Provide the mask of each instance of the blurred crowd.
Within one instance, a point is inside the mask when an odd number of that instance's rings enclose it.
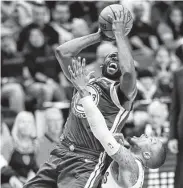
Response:
[[[1,1],[1,8],[1,107],[2,111],[1,132],[1,154],[0,165],[2,173],[1,177],[2,183],[5,187],[20,186],[34,176],[41,164],[48,159],[49,153],[58,142],[63,129],[67,116],[63,109],[70,106],[64,107],[64,104],[69,104],[72,98],[73,90],[72,84],[66,79],[55,57],[54,51],[57,46],[74,38],[84,36],[98,31],[98,16],[103,8],[113,3],[123,3],[131,10],[134,20],[133,27],[127,38],[129,46],[132,50],[135,60],[135,64],[137,75],[137,81],[138,93],[134,103],[133,110],[124,129],[124,136],[128,136],[145,134],[159,137],[166,145],[168,141],[170,133],[170,119],[171,95],[173,87],[173,76],[175,71],[179,70],[183,63],[183,2],[179,1],[147,1],[137,2],[130,0],[123,0],[119,1],[50,1]],[[95,77],[101,77],[101,72],[100,66],[103,62],[107,54],[117,50],[115,41],[111,42],[103,41],[102,43],[91,46],[81,52],[86,59],[88,70],[95,70]],[[144,65],[136,56],[146,59]]]

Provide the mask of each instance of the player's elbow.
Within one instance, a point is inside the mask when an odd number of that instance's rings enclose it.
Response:
[[[57,47],[55,51],[55,52],[57,59],[62,59],[68,57],[72,57],[72,54],[68,52],[68,51],[62,44],[61,46]]]
[[[125,71],[122,76],[123,83],[124,82],[131,82],[134,78],[134,73],[131,71]]]

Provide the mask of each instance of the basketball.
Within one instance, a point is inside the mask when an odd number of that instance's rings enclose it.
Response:
[[[110,20],[108,19],[108,15],[109,15],[114,18],[115,18],[115,16],[114,12],[118,12],[116,13],[120,15],[124,10],[124,14],[127,15],[127,19],[125,25],[125,35],[128,35],[133,25],[133,20],[131,12],[125,7],[123,5],[117,4],[113,4],[108,6],[103,9],[99,16],[99,26],[104,35],[113,40],[115,39],[115,37],[112,30],[112,24]]]

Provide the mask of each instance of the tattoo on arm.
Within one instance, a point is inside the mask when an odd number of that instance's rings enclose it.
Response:
[[[135,160],[135,158],[129,150],[122,146],[121,146],[117,153],[110,157],[115,161],[116,161],[121,168],[125,170],[123,172],[121,172],[119,171],[119,175],[120,177],[120,173],[122,173],[123,178],[125,176],[125,181],[128,181],[125,183],[131,183],[129,184],[134,185],[136,182],[138,178],[138,165]],[[126,174],[129,174],[127,175],[124,174],[124,173],[126,170]]]

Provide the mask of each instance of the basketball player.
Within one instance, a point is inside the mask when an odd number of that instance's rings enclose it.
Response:
[[[25,187],[44,187],[75,188],[83,188],[98,187],[104,174],[110,163],[103,148],[100,143],[93,134],[88,123],[84,110],[80,101],[80,96],[77,92],[73,97],[71,105],[71,110],[65,126],[61,141],[58,147],[51,152],[51,157],[40,169],[36,176],[27,183]],[[87,90],[91,95],[95,104],[96,104],[102,113],[111,132],[120,132],[123,127],[132,107],[132,103],[136,95],[137,90],[136,87],[136,77],[133,58],[125,40],[124,33],[125,31],[124,24],[127,18],[124,14],[120,14],[121,18],[116,14],[117,19],[113,21],[113,30],[117,44],[118,52],[110,54],[106,57],[102,69],[103,76],[99,79],[91,81],[87,86]],[[102,41],[103,35],[100,30],[96,33],[79,38],[74,39],[63,44],[56,49],[56,56],[66,77],[70,80],[70,75],[67,67],[72,64],[72,58],[76,57],[81,50],[93,44]]]
[[[144,178],[144,167],[155,169],[153,168],[159,168],[164,163],[166,156],[166,151],[164,146],[162,142],[156,138],[150,137],[145,136],[147,135],[141,135],[141,137],[133,137],[128,140],[131,146],[130,149],[126,149],[123,145],[120,145],[113,136],[112,131],[111,133],[107,127],[106,122],[102,114],[94,103],[91,96],[87,90],[87,86],[89,82],[89,74],[87,75],[83,65],[79,62],[75,61],[78,68],[73,70],[69,66],[69,71],[71,75],[72,81],[73,84],[78,91],[81,97],[80,101],[84,109],[89,124],[92,131],[95,136],[100,142],[109,156],[113,159],[113,161],[110,166],[106,173],[106,176],[102,185],[102,188],[141,188],[143,184]]]

